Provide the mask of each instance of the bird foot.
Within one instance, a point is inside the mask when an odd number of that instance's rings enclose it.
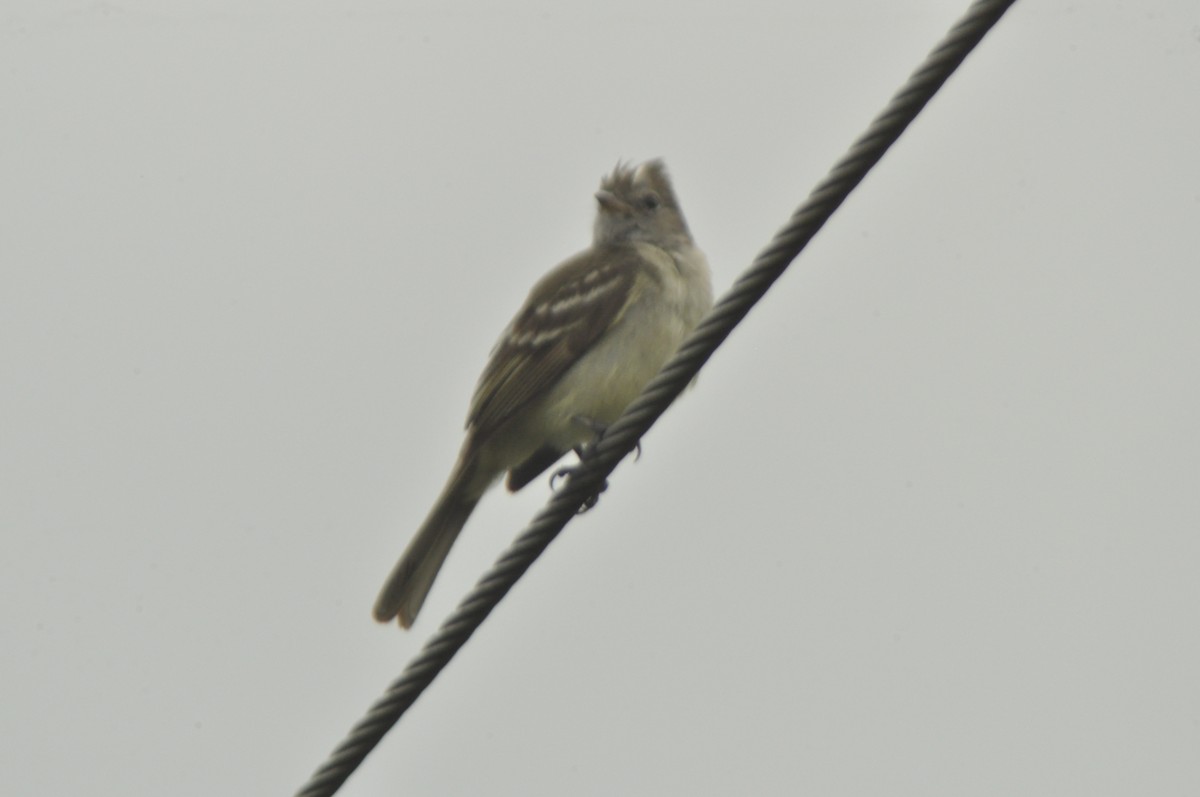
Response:
[[[599,495],[608,489],[608,481],[605,480],[595,494],[592,495],[585,499],[577,511],[577,514],[582,514],[593,508],[598,502]],[[551,474],[550,480],[550,486],[552,490],[557,490],[557,484],[559,480],[572,475],[578,466],[565,466],[558,469]]]
[[[596,433],[594,441],[588,444],[582,444],[575,446],[573,450],[581,462],[585,461],[590,455],[594,447],[607,430],[608,425],[587,417],[577,416],[574,420]],[[573,474],[578,466],[563,466],[552,473],[549,482],[552,490],[557,490],[559,480],[563,479]],[[586,499],[578,510],[578,514],[582,514],[596,505],[600,494],[607,490],[608,484],[606,479],[597,492]],[[635,446],[634,452],[635,456],[634,461],[639,461],[641,454],[640,440]]]

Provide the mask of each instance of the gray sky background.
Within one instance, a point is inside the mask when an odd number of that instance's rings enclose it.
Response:
[[[596,184],[617,160],[663,156],[722,293],[962,11],[966,2],[684,3],[107,2],[5,0],[0,5],[0,662],[0,792],[15,795],[287,794],[299,787],[548,496],[544,480],[516,497],[494,492],[473,516],[412,633],[373,624],[368,613],[378,586],[441,486],[458,446],[468,397],[493,341],[539,275],[588,243]],[[425,794],[1191,795],[1200,793],[1200,268],[1200,7],[1192,0],[1159,3],[1027,1],[1017,5],[703,372],[698,384],[645,439],[641,462],[622,464],[597,510],[573,523],[347,785],[344,795]]]

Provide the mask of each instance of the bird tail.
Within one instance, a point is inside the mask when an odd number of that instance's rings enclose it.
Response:
[[[461,466],[452,477],[430,513],[401,556],[384,585],[376,601],[373,612],[376,620],[385,624],[396,617],[403,628],[409,628],[414,622],[449,551],[478,502],[481,495],[463,495]]]

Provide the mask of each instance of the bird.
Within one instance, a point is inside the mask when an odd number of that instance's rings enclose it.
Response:
[[[569,452],[593,443],[657,373],[713,304],[708,260],[694,242],[662,159],[654,159],[635,165],[619,163],[600,183],[591,246],[561,263],[536,282],[524,303],[500,336],[482,372],[469,405],[464,442],[442,492],[395,565],[379,593],[373,612],[375,620],[411,628],[450,550],[483,494],[505,474],[508,491],[520,490]]]

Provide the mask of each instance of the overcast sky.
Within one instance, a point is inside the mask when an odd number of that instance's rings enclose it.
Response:
[[[410,633],[370,620],[375,592],[440,488],[460,443],[468,398],[493,341],[539,275],[589,243],[597,182],[619,160],[662,156],[722,294],[967,5],[965,1],[746,2],[464,3],[282,0],[0,0],[0,793],[15,795],[286,795],[300,787],[549,495],[545,481],[482,501]],[[642,460],[619,467],[597,509],[571,525],[344,788],[343,794],[660,795],[1197,795],[1200,787],[1200,7],[1193,1],[1025,0],[1012,10],[644,441]]]

